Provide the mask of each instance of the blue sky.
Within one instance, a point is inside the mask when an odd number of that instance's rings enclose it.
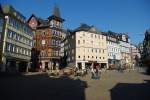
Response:
[[[142,41],[144,37],[144,33],[146,29],[150,28],[150,0],[0,0],[1,5],[2,4],[10,4],[28,18],[29,18],[32,13],[36,15],[45,19],[52,14],[52,10],[54,6],[54,3],[58,5],[60,9],[62,18],[63,18],[67,21],[64,22],[64,28],[68,28],[73,29],[77,27],[82,23],[86,23],[90,25],[95,25],[99,30],[106,31],[110,30],[116,32],[128,32],[132,42],[136,44]]]

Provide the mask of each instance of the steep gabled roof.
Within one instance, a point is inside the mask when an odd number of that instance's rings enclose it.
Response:
[[[18,11],[10,5],[2,5],[2,10],[5,15],[8,15],[13,16],[19,20],[25,23],[26,21],[26,17],[23,15]]]
[[[89,31],[91,28],[92,27],[86,24],[83,23],[73,31]]]
[[[110,37],[118,38],[119,37],[119,33],[113,32],[109,30],[106,34],[108,35],[106,36],[112,36]]]
[[[37,17],[33,14],[32,14],[27,21],[28,24],[32,17],[33,17],[38,21]]]
[[[84,23],[80,23],[82,24],[74,30],[74,32],[81,31],[86,31],[99,34],[101,34],[103,33],[99,31],[96,27],[92,25],[93,26],[90,26]]]
[[[29,23],[29,22],[33,16],[37,21],[38,23],[38,26],[48,26],[49,24],[48,20],[43,20],[42,18],[38,17],[33,14],[29,17],[29,18],[27,22]]]

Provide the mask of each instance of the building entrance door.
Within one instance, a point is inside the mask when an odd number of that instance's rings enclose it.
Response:
[[[79,62],[77,67],[79,68],[80,71],[82,68],[82,64],[80,63]]]
[[[45,62],[45,69],[48,70],[49,70],[48,66],[48,62]]]

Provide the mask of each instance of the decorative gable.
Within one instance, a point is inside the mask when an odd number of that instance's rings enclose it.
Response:
[[[38,24],[38,22],[36,18],[37,17],[32,16],[28,21],[29,26],[32,28],[36,28]]]

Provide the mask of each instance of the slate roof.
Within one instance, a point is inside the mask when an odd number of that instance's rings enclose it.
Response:
[[[27,22],[29,22],[32,17],[35,17],[38,22],[38,26],[36,27],[48,27],[49,25],[49,21],[53,19],[55,20],[59,20],[58,21],[62,22],[65,20],[63,19],[62,19],[60,15],[59,8],[55,5],[53,10],[53,14],[50,16],[45,20],[41,18],[36,16],[33,14],[31,15]]]
[[[7,14],[11,16],[15,16],[13,17],[20,19],[18,20],[21,20],[25,22],[26,21],[26,17],[21,14],[20,12],[15,9],[10,5],[2,5],[2,9],[4,14],[7,15]],[[16,17],[16,15],[17,15],[17,16]],[[21,18],[19,18],[19,17],[20,17]]]
[[[92,25],[93,26],[90,26],[84,23],[81,24],[81,25],[74,30],[73,29],[74,32],[81,31],[86,31],[99,34],[101,34],[103,33],[99,31],[96,27]]]
[[[32,14],[28,20],[27,22],[29,23],[29,22],[33,16],[37,21],[38,23],[38,27],[43,26],[49,26],[49,21],[47,20],[41,19],[43,18],[38,17],[34,14]]]
[[[114,38],[118,38],[119,34],[120,33],[113,32],[109,30],[107,33],[107,36],[114,37]]]

